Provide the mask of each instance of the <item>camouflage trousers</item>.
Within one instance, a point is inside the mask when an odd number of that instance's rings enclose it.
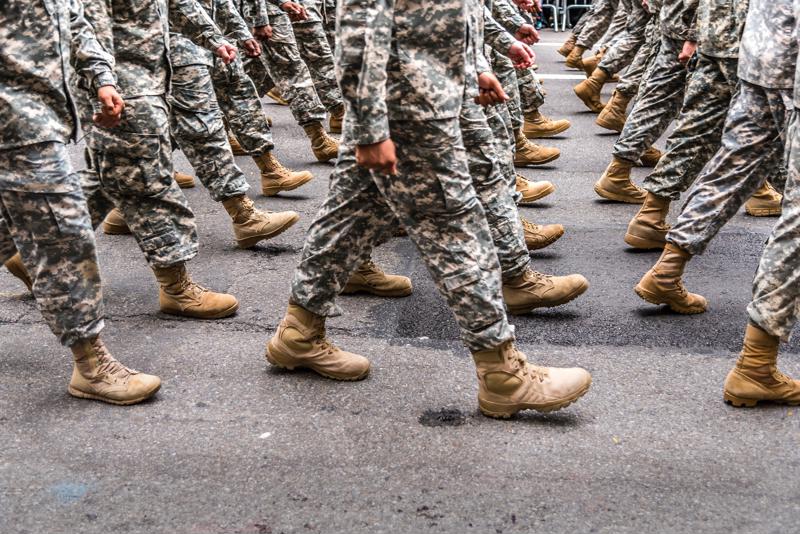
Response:
[[[719,148],[725,121],[738,80],[737,71],[738,59],[722,59],[698,54],[696,68],[689,78],[683,104],[674,129],[667,140],[666,151],[654,170],[644,181],[643,186],[646,190],[660,197],[678,201],[681,194],[688,189],[705,165]]]
[[[103,329],[103,306],[100,275],[97,262],[94,232],[78,176],[72,169],[65,145],[57,142],[46,142],[13,149],[0,150],[0,262],[5,262],[18,251],[27,270],[34,281],[33,292],[40,310],[47,324],[63,345],[71,346],[82,340],[94,337]]]
[[[208,190],[213,200],[220,202],[232,197],[246,194],[249,186],[243,173],[236,164],[229,145],[222,114],[216,98],[208,66],[204,65],[173,66],[171,101],[171,116],[172,134],[201,182]]]
[[[321,12],[322,0],[300,0],[300,3],[307,9],[308,17],[305,21],[292,21],[292,25],[296,41],[301,57],[307,66],[314,84],[315,89],[320,100],[328,111],[343,105],[342,97],[335,72],[334,58],[325,31]]]
[[[797,261],[800,256],[800,242],[797,237],[800,233],[800,112],[795,107],[787,135],[788,177],[784,191],[782,214],[774,227],[763,252],[753,285],[753,298],[747,309],[750,319],[767,332],[788,341],[796,321],[800,307],[800,266]]]
[[[630,161],[638,161],[644,151],[648,149],[663,133],[678,113],[685,91],[688,68],[677,59],[684,43],[662,35],[660,49],[646,80],[645,84],[628,117],[619,138],[615,144],[612,152],[614,156]]]
[[[210,74],[216,100],[227,124],[245,151],[254,156],[259,156],[272,150],[274,146],[272,133],[258,93],[254,84],[245,71],[244,64],[238,57],[226,66],[221,60],[216,59]]]
[[[516,147],[515,140],[515,136],[510,115],[507,107],[504,103],[487,107],[484,111],[488,124],[491,129],[501,171],[509,182],[516,180],[516,168],[513,162]],[[516,192],[516,187],[514,184],[515,197],[515,201],[518,201],[522,194]]]
[[[316,91],[313,80],[306,63],[302,60],[289,18],[282,14],[270,15],[273,32],[273,38],[262,42],[262,53],[258,58],[246,58],[245,65],[248,76],[252,79],[262,96],[275,86],[287,101],[294,118],[301,127],[318,122],[323,122],[327,117],[326,109],[323,105]]]
[[[341,313],[334,301],[352,271],[369,257],[374,244],[393,228],[394,216],[398,218],[419,250],[439,290],[453,311],[467,347],[473,351],[492,348],[514,338],[514,329],[507,321],[501,291],[501,273],[490,230],[470,177],[457,118],[422,121],[390,121],[391,137],[396,146],[399,172],[397,176],[382,175],[358,167],[346,118],[342,146],[326,200],[309,228],[302,256],[292,282],[292,301],[324,317]]]
[[[490,55],[492,69],[509,98],[506,103],[512,122],[512,127],[515,131],[523,127],[522,98],[520,94],[516,71],[510,59],[496,51],[492,51]]]
[[[336,46],[336,0],[322,0],[322,16],[325,33],[331,50],[334,51]]]
[[[193,258],[199,252],[194,216],[183,194],[173,178],[172,149],[170,134],[170,116],[165,98],[157,96],[127,98],[121,125],[112,129],[106,129],[93,125],[87,138],[103,194],[111,198],[122,214],[150,265],[154,267],[167,267]]]
[[[709,243],[718,232],[736,213],[742,205],[764,182],[767,177],[786,175],[780,170],[783,165],[785,132],[788,112],[791,108],[792,90],[767,89],[741,80],[726,118],[720,148],[703,169],[690,190],[685,204],[678,220],[667,235],[667,241],[682,248],[693,255],[702,254]],[[782,191],[784,184],[777,183],[775,187]]]
[[[645,33],[646,37],[644,42],[637,52],[628,68],[625,71],[615,89],[616,91],[625,96],[631,98],[635,97],[642,87],[641,82],[647,72],[651,70],[660,50],[661,40],[660,24],[658,15],[654,15],[650,20]]]
[[[610,75],[614,75],[630,64],[638,50],[645,41],[645,31],[651,15],[641,4],[638,0],[630,2],[630,9],[626,23],[625,30],[614,44],[609,47],[598,66]]]
[[[470,99],[465,99],[459,118],[459,123],[467,156],[468,169],[473,181],[474,188],[484,209],[501,268],[503,280],[510,280],[523,274],[530,264],[530,256],[524,240],[524,232],[515,201],[516,187],[516,172],[504,172],[500,160],[502,156],[499,150],[505,143],[495,141],[495,137],[482,108]]]
[[[516,70],[518,91],[519,91],[522,116],[536,112],[544,105],[546,92],[536,76],[535,72],[532,68]]]
[[[593,47],[606,32],[609,28],[613,19],[620,0],[597,0],[592,3],[591,9],[581,17],[582,21],[586,19],[577,35],[577,39],[576,44],[587,49],[592,49]]]
[[[619,40],[624,33],[628,18],[628,14],[630,10],[630,0],[619,0],[618,4],[611,22],[604,35],[599,39],[594,48],[598,50],[606,48],[612,45],[615,41]]]

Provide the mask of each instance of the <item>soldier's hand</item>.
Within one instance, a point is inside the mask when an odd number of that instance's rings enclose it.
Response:
[[[243,42],[242,45],[245,50],[245,54],[249,57],[258,57],[261,53],[261,47],[259,42],[255,39],[248,39]]]
[[[479,96],[474,100],[479,104],[485,107],[497,103],[501,103],[507,101],[509,97],[505,92],[500,83],[493,73],[489,72],[485,72],[478,75]]]
[[[529,24],[523,24],[515,34],[516,38],[526,44],[530,45],[539,42],[539,34],[533,25]]]
[[[114,86],[109,85],[99,88],[97,94],[98,99],[101,105],[101,112],[94,114],[93,119],[95,123],[105,128],[111,128],[117,126],[121,120],[121,115],[124,108],[124,102]]]
[[[377,143],[366,145],[357,145],[355,153],[357,164],[362,167],[368,169],[384,174],[397,175],[397,160],[395,146],[391,139],[387,139]]]
[[[258,39],[264,41],[268,40],[272,38],[273,32],[272,26],[266,25],[268,26],[264,26],[256,27],[252,29],[252,34]]]
[[[513,61],[515,69],[523,69],[531,67],[533,65],[535,58],[535,54],[526,44],[519,42],[515,42],[509,49],[507,56]]]
[[[685,41],[682,49],[677,59],[685,66],[695,53],[697,48],[697,42],[691,41]]]
[[[221,59],[226,65],[230,63],[235,59],[237,51],[235,47],[231,44],[225,43],[216,49],[215,55]]]
[[[292,1],[288,1],[281,4],[280,8],[287,13],[290,19],[294,21],[303,21],[307,19],[308,15],[306,9],[302,6]]]

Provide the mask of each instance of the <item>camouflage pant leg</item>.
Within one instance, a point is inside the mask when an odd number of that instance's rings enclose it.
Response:
[[[454,312],[466,345],[473,351],[494,347],[513,338],[513,328],[507,322],[502,299],[500,269],[483,209],[477,199],[468,171],[457,119],[419,122],[390,122],[391,136],[397,147],[399,176],[385,176],[367,172],[356,165],[353,144],[344,141],[332,178],[328,198],[309,229],[303,254],[292,283],[292,300],[318,314],[329,316],[339,312],[333,300],[354,268],[368,256],[377,232],[382,231],[393,221],[392,212],[396,214],[419,249],[440,291]],[[344,139],[348,139],[346,123]]]
[[[606,51],[598,66],[610,75],[614,75],[630,64],[638,50],[645,41],[645,30],[652,15],[637,1],[632,2],[626,25],[625,31],[617,42]]]
[[[172,134],[200,181],[208,190],[213,201],[221,202],[232,197],[246,194],[249,186],[243,173],[234,160],[228,141],[222,114],[216,99],[208,65],[187,65],[173,67],[171,99],[171,118]]]
[[[265,55],[262,51],[262,55],[255,57],[242,56],[241,60],[246,74],[254,84],[259,99],[265,96],[270,90],[276,86],[270,74],[266,62]],[[261,44],[262,48],[267,45],[263,41]]]
[[[127,99],[122,122],[118,127],[107,129],[93,126],[88,140],[103,188],[120,210],[150,265],[154,267],[167,267],[193,258],[199,252],[194,216],[184,196],[173,177],[172,152],[168,107],[163,97],[136,97]]]
[[[591,10],[585,14],[581,19],[587,18],[579,34],[576,44],[590,50],[606,32],[610,26],[618,6],[620,0],[596,0],[592,5]]]
[[[523,120],[520,94],[517,79],[516,71],[510,59],[495,51],[492,51],[491,56],[492,69],[503,87],[509,98],[506,103],[511,117],[513,130],[521,129],[523,125]]]
[[[494,137],[486,116],[480,106],[469,100],[465,100],[460,116],[459,121],[466,151],[469,171],[477,194],[486,214],[501,267],[503,280],[512,279],[522,274],[529,266],[530,258],[524,239],[524,232],[514,198],[515,188],[515,175],[511,174],[511,180],[503,171],[499,161],[501,156],[497,152]]]
[[[322,6],[322,14],[324,29],[331,51],[335,51],[336,43],[336,0],[324,0],[321,2]]]
[[[797,237],[800,233],[800,112],[795,108],[788,132],[787,152],[789,177],[785,188],[781,216],[772,231],[771,235],[763,252],[753,285],[753,298],[747,309],[750,319],[770,334],[780,337],[784,341],[788,341],[796,321],[800,307],[800,266],[797,261],[800,256],[800,241]]]
[[[523,115],[537,112],[544,104],[545,100],[545,91],[541,84],[538,80],[533,69],[529,68],[516,71],[518,89],[520,96],[521,111]]]
[[[516,169],[513,162],[513,158],[515,151],[515,140],[510,115],[507,108],[503,103],[498,105],[490,106],[485,109],[485,113],[489,126],[492,131],[499,162],[503,173],[511,183],[515,183],[516,175]]]
[[[243,148],[251,155],[258,156],[273,149],[274,145],[272,133],[258,93],[253,82],[246,73],[242,62],[238,58],[227,65],[217,59],[210,73],[216,100],[226,122]]]
[[[309,69],[318,97],[326,109],[330,111],[343,105],[342,96],[335,73],[335,68],[332,50],[328,42],[323,25],[322,16],[315,0],[301,0],[301,4],[306,8],[309,17],[305,20],[292,22],[293,29],[300,54]]]
[[[651,18],[646,31],[646,38],[644,43],[637,52],[628,68],[622,76],[615,89],[619,93],[627,97],[632,98],[637,95],[646,72],[651,69],[658,54],[660,49],[661,39],[658,17]]]
[[[72,170],[66,148],[62,143],[48,142],[0,151],[0,258],[4,261],[18,251],[26,268],[34,281],[33,292],[44,319],[63,345],[71,346],[80,341],[96,336],[103,329],[103,307],[100,274],[97,262],[94,232],[78,177]]]
[[[324,121],[327,116],[326,109],[322,104],[316,91],[308,67],[302,59],[295,40],[290,20],[287,15],[283,14],[269,17],[273,27],[273,37],[262,43],[263,56],[270,75],[284,99],[289,102],[289,106],[296,121],[301,126]]]
[[[685,91],[687,75],[687,67],[677,60],[683,43],[667,37],[663,37],[658,55],[643,88],[642,96],[638,98],[613,149],[613,156],[636,162],[641,156],[663,133],[678,113]]]
[[[695,71],[690,75],[684,100],[675,128],[668,138],[665,153],[652,173],[645,179],[643,186],[646,190],[660,197],[678,200],[683,192],[687,190],[705,165],[719,148],[725,120],[738,79],[736,59],[720,59],[698,54],[698,62]]]
[[[682,248],[694,255],[703,253],[708,244],[718,232],[737,212],[742,205],[763,183],[766,177],[777,175],[783,165],[785,129],[787,114],[787,105],[791,106],[791,90],[766,89],[741,80],[726,119],[720,148],[703,169],[689,192],[686,203],[676,223],[667,235],[667,241]]]
[[[607,30],[594,46],[595,49],[601,49],[609,47],[624,34],[628,19],[628,15],[630,11],[630,0],[619,0],[618,4],[611,22]]]

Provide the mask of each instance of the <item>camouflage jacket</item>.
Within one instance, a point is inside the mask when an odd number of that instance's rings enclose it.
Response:
[[[494,50],[502,54],[507,54],[510,47],[516,42],[516,38],[509,33],[493,16],[492,13],[488,7],[483,7],[484,34],[483,41]]]
[[[66,82],[72,73],[71,61],[89,86],[95,91],[102,86],[116,84],[112,72],[114,60],[97,41],[92,28],[83,16],[82,6],[78,0],[3,0],[0,4],[0,43],[4,44],[0,58],[0,122],[3,126],[0,135],[0,150],[44,142],[67,142],[75,139],[78,125],[77,112]]]
[[[697,25],[698,51],[705,55],[720,58],[737,58],[739,53],[739,43],[748,10],[748,0],[700,0],[697,12]]]
[[[118,87],[123,97],[150,96],[164,95],[168,92],[170,71],[169,32],[170,26],[191,38],[210,50],[215,50],[226,42],[218,28],[195,0],[83,0],[87,5],[91,3],[90,21],[95,28],[109,28],[101,32],[110,34],[109,50],[115,57],[117,65]]]
[[[511,33],[516,33],[519,29],[526,21],[522,16],[516,5],[512,4],[510,0],[492,0],[490,7],[492,16],[498,23]]]
[[[789,89],[793,88],[798,49],[797,41],[794,34],[796,22],[793,10],[793,0],[751,0],[748,11],[740,46],[738,73],[740,79],[765,88],[782,89]]]
[[[662,2],[660,10],[660,26],[662,35],[666,36],[673,39],[687,41],[696,41],[697,38],[695,30],[695,13],[697,5],[697,1],[687,0],[666,0]]]
[[[389,138],[389,120],[412,120],[419,121],[454,118],[458,117],[465,92],[477,92],[477,73],[473,41],[475,29],[471,28],[465,0],[340,0],[337,11],[339,42],[336,52],[337,73],[352,129],[355,144],[372,144]]]
[[[240,43],[253,38],[247,26],[235,7],[230,0],[198,0],[199,4],[204,8],[206,12],[217,25],[225,36],[232,41]],[[214,55],[209,51],[198,46],[183,34],[176,32],[170,32],[170,61],[173,66],[182,66],[196,64],[212,66],[214,61]]]

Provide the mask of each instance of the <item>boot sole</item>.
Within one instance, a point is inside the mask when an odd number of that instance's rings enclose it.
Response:
[[[276,186],[262,187],[262,195],[269,197],[274,196],[283,191],[291,191],[296,189],[304,185],[313,179],[313,175],[289,187],[281,186]]]
[[[397,298],[410,296],[413,292],[413,287],[411,288],[400,290],[380,290],[367,286],[357,285],[359,286],[346,286],[340,293],[349,295],[359,293],[365,293],[381,297],[393,297]]]
[[[525,160],[525,161],[514,159],[514,165],[520,167],[530,167],[542,165],[546,164],[555,160],[560,157],[560,153],[553,156],[534,162],[529,161]]]
[[[237,240],[237,247],[244,249],[251,248],[259,242],[265,240],[273,238],[287,230],[299,221],[299,215],[296,216],[279,228],[269,233],[259,235],[240,240]]]
[[[534,203],[534,202],[543,198],[551,194],[556,190],[555,185],[551,184],[541,192],[537,195],[527,198],[527,199],[523,197],[518,204],[523,206],[525,205]]]
[[[796,401],[786,401],[778,399],[752,399],[739,397],[724,391],[723,396],[725,402],[735,407],[755,407],[760,402],[792,406],[796,406],[800,405],[800,402]]]
[[[647,250],[664,249],[666,242],[664,241],[657,241],[639,237],[629,233],[626,233],[624,237],[624,242],[635,249]]]
[[[179,310],[165,309],[164,308],[160,309],[161,312],[166,314],[196,319],[214,320],[228,317],[234,314],[239,309],[239,304],[238,302],[231,307],[211,315],[196,315],[189,312]]]
[[[564,132],[570,128],[571,124],[556,129],[552,131],[546,132],[531,132],[529,133],[525,131],[523,126],[523,134],[529,139],[538,139],[552,137]]]
[[[750,209],[746,207],[745,210],[746,214],[755,217],[771,217],[780,216],[782,213],[782,209],[771,209],[767,208],[757,209]]]
[[[363,374],[353,377],[345,377],[333,375],[317,369],[311,366],[299,365],[294,365],[283,363],[276,359],[272,352],[277,352],[272,345],[272,341],[270,341],[267,346],[265,357],[269,364],[278,368],[285,369],[291,371],[301,368],[310,370],[322,376],[333,380],[342,381],[357,381],[362,380],[368,376],[370,371],[369,367]]]
[[[614,201],[619,202],[631,204],[644,204],[644,196],[640,199],[634,199],[628,196],[625,196],[610,192],[602,188],[596,183],[594,186],[594,190],[597,195],[605,199]]]
[[[540,244],[530,245],[526,242],[526,246],[529,252],[543,249],[549,246],[560,239],[564,234],[563,230],[561,233],[546,240],[544,243]]]
[[[599,116],[595,121],[597,125],[605,129],[619,133],[621,133],[624,127],[624,122],[622,126],[620,126],[616,123],[609,121],[607,121]]]
[[[584,387],[567,398],[542,405],[536,405],[526,404],[511,406],[506,406],[488,401],[483,401],[479,398],[479,408],[482,414],[489,417],[501,419],[508,419],[520,411],[531,409],[543,413],[553,412],[567,407],[578,400],[587,393],[591,385],[591,378]]]
[[[587,282],[578,287],[571,293],[559,300],[548,304],[544,304],[520,306],[508,306],[508,311],[513,315],[522,315],[539,308],[550,308],[559,306],[570,302],[584,293],[589,287],[589,283]]]
[[[131,235],[132,233],[128,227],[123,228],[121,227],[104,223],[103,226],[103,233],[107,235]]]
[[[111,404],[125,406],[140,403],[152,397],[160,390],[161,384],[159,384],[154,390],[140,397],[123,401],[111,399],[94,394],[81,391],[71,386],[68,386],[68,393],[77,398],[95,400],[105,402]]]
[[[15,265],[5,265],[6,269],[13,275],[18,279],[24,283],[29,291],[32,292],[32,282],[31,282],[27,272],[20,269]]]
[[[656,305],[666,305],[674,312],[684,315],[691,315],[700,314],[706,312],[706,308],[695,308],[683,307],[665,299],[657,297],[657,296],[638,285],[634,287],[635,293],[642,299],[649,303]]]

